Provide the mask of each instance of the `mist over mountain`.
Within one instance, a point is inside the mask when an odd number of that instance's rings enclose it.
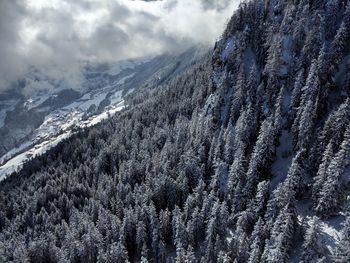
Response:
[[[123,106],[99,122],[80,127],[42,154],[36,154],[26,159],[19,170],[4,177],[0,184],[0,262],[9,262],[240,262],[244,263],[273,262],[350,262],[350,4],[349,0],[250,0],[240,4],[212,49],[208,52],[191,49],[178,56],[160,56],[120,71],[104,63],[87,66],[86,84],[98,90],[89,89],[89,96],[74,102],[78,104],[88,102],[107,87],[111,97],[123,90]],[[204,11],[214,2],[198,1]],[[180,1],[169,1],[168,9],[174,8]],[[122,81],[122,89],[115,89],[112,83]],[[151,4],[165,1],[130,1]],[[227,8],[214,5],[214,10],[223,10]],[[134,83],[143,84],[134,90]],[[197,30],[205,30],[203,25]]]
[[[42,72],[50,78],[59,81],[64,80],[74,89],[83,81],[83,69],[86,63],[113,63],[123,60],[153,56],[169,53],[175,55],[183,52],[195,45],[211,45],[224,29],[224,24],[240,1],[214,0],[202,0],[198,1],[182,0],[151,1],[109,0],[78,0],[74,1],[48,0],[3,0],[0,4],[0,54],[2,58],[0,62],[0,91],[11,89],[11,84],[31,72],[33,67]]]
[[[224,25],[237,3],[223,0],[201,1],[180,1],[174,0],[145,2],[124,0],[112,1],[106,0],[102,1],[88,0],[75,1],[39,0],[13,1],[5,0],[0,2],[0,55],[2,59],[0,63],[0,166],[1,178],[18,168],[22,162],[40,152],[44,145],[48,146],[60,136],[79,127],[87,125],[88,119],[95,121],[99,115],[104,115],[123,101],[122,97],[128,93],[148,85],[167,81],[193,63],[210,48],[223,29]],[[205,31],[198,31],[204,25]],[[192,34],[196,27],[197,34]]]
[[[79,89],[71,89],[65,80],[58,81],[51,79],[42,72],[35,70],[19,83],[24,88],[26,95],[19,87],[6,91],[0,99],[0,180],[20,168],[23,162],[37,155],[41,154],[64,138],[68,137],[78,129],[93,125],[109,117],[126,106],[124,102],[125,96],[140,89],[151,88],[155,86],[164,84],[172,79],[202,58],[209,50],[205,47],[195,46],[177,55],[168,54],[140,59],[129,60],[113,63],[92,63],[86,65],[83,72],[84,78]]]

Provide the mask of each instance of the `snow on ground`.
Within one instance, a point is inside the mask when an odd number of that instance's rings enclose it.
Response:
[[[60,114],[56,112],[47,116],[43,124],[34,132],[32,140],[26,142],[8,152],[8,153],[0,158],[0,181],[2,180],[4,175],[11,173],[15,171],[22,165],[23,161],[35,156],[39,153],[45,152],[45,151],[54,146],[62,139],[67,137],[63,135],[70,135],[70,130],[78,124],[84,114],[80,112],[67,112],[67,115]],[[56,138],[58,140],[56,143]]]
[[[10,100],[6,101],[2,101],[1,104],[2,109],[0,111],[0,128],[4,126],[4,122],[7,114],[7,112],[13,111],[16,105],[19,101],[20,100]]]
[[[232,230],[229,230],[228,236],[226,238],[227,242],[230,243],[231,243],[231,242],[233,238],[234,234]]]
[[[37,109],[51,112],[45,117],[44,121],[34,132],[30,131],[17,131],[26,134],[30,134],[30,139],[16,148],[12,149],[0,158],[0,181],[8,174],[19,169],[24,161],[36,155],[37,149],[42,153],[51,147],[55,145],[61,140],[69,136],[74,128],[85,128],[96,124],[108,118],[124,108],[123,91],[121,87],[133,77],[135,73],[129,73],[117,77],[114,82],[107,84],[100,88],[88,91],[81,97],[70,104],[57,110],[51,111],[50,107],[42,107]],[[126,69],[132,69],[150,61],[153,57],[144,57],[146,58],[123,61],[108,65],[107,71],[96,71],[97,74],[104,74],[116,76]],[[24,103],[24,107],[29,110],[40,105],[49,98],[53,96],[57,89],[45,92],[37,92],[28,97]],[[0,113],[0,127],[2,126],[7,112],[9,108],[17,104],[17,101],[6,101],[2,103]],[[98,115],[95,111],[105,99],[109,99],[109,105],[101,112],[99,108]],[[65,88],[62,84],[59,89]],[[128,93],[132,92],[131,88]]]
[[[293,37],[290,35],[288,35],[283,37],[283,41],[282,56],[283,59],[286,64],[290,64],[292,59],[293,59],[293,56],[291,51],[293,42]]]
[[[213,80],[214,84],[218,85],[222,80],[223,76],[222,72],[220,71],[214,71],[213,74]]]
[[[86,127],[92,126],[112,116],[117,112],[123,109],[124,107],[124,101],[122,101],[115,106],[109,107],[107,110],[100,114],[96,116],[94,116],[90,119],[87,121],[83,122],[85,128]]]
[[[24,107],[28,110],[29,110],[38,106],[44,102],[50,97],[53,95],[50,93],[40,94],[42,93],[37,93],[32,96],[24,103]]]
[[[282,102],[282,111],[283,113],[287,113],[288,112],[290,108],[291,98],[291,94],[289,92],[285,91],[284,94]]]
[[[293,158],[292,154],[293,150],[293,141],[291,132],[285,129],[283,129],[280,136],[279,141],[279,145],[276,149],[276,158],[272,164],[271,169],[273,175],[271,180],[271,184],[272,189],[275,189],[279,183],[283,181],[286,177]],[[288,91],[284,91],[282,105],[282,114],[288,113],[290,102],[290,95]],[[283,125],[285,125],[288,119],[283,118]]]
[[[56,137],[43,142],[39,144],[37,144],[28,150],[23,152],[20,154],[9,160],[3,165],[0,168],[0,181],[6,178],[7,175],[19,170],[26,161],[30,158],[32,158],[46,152],[46,151],[55,146],[61,141],[66,138],[68,138],[71,134],[70,130],[68,132],[60,135]]]
[[[215,103],[218,99],[218,95],[216,94],[210,94],[202,110],[201,116],[209,116],[213,114],[213,108],[215,107]]]
[[[320,223],[321,236],[321,240],[330,252],[333,253],[335,248],[339,242],[341,229],[342,227],[341,225],[345,218],[343,214],[339,214],[326,219],[318,218]],[[315,216],[315,214],[312,209],[312,204],[310,200],[306,201],[308,202],[302,201],[297,202],[298,219],[299,223],[304,223],[309,226]],[[294,251],[296,255],[300,255],[300,252]],[[291,261],[294,262],[300,262],[298,261]],[[297,249],[302,249],[301,247]]]
[[[126,80],[130,79],[131,78],[136,74],[134,73],[131,74],[126,76],[117,81],[116,85],[117,83],[117,85],[121,85],[125,84]]]
[[[116,92],[111,96],[109,98],[111,106],[112,105],[118,104],[122,99],[122,96],[123,90],[121,90]],[[128,94],[132,92],[133,90],[133,89],[129,91]]]
[[[92,126],[112,116],[117,112],[121,110],[125,107],[121,89],[110,96],[111,104],[100,114],[91,116],[86,120],[82,120],[88,108],[94,104],[98,106],[101,101],[106,97],[107,92],[110,92],[110,87],[103,92],[99,92],[83,96],[79,101],[61,109],[53,112],[46,117],[43,123],[33,134],[33,139],[8,152],[8,153],[0,158],[0,181],[4,179],[7,175],[20,169],[25,161],[45,152],[56,145],[64,139],[69,137],[72,133],[72,129],[78,127],[84,128]]]
[[[334,252],[334,249],[339,242],[340,236],[340,231],[335,228],[334,225],[330,224],[326,222],[321,222],[321,224],[322,238],[325,243],[325,244],[329,251]]]
[[[330,252],[333,253],[336,246],[338,244],[340,239],[341,223],[343,220],[343,216],[339,215],[326,220],[320,220],[321,238],[321,240]],[[308,226],[309,226],[313,219],[313,215],[309,215],[305,216],[299,215],[298,217],[300,221],[304,220]]]
[[[78,124],[84,114],[84,112],[76,110],[58,110],[46,116],[45,120],[41,126],[35,131],[35,139],[38,140],[46,139],[51,137],[57,134],[62,131],[64,131],[72,127],[73,126]]]
[[[257,65],[256,60],[255,54],[254,53],[250,47],[246,49],[243,55],[244,68],[245,72],[247,75],[251,74],[252,67]],[[257,68],[256,66],[255,68]]]
[[[22,151],[31,145],[32,143],[33,142],[30,141],[26,142],[15,148],[8,152],[0,158],[0,164],[2,164],[4,163],[8,160],[13,156]]]
[[[283,41],[282,46],[283,44],[282,53],[282,60],[285,62],[281,65],[280,70],[280,74],[281,76],[285,76],[288,74],[289,70],[289,65],[293,64],[292,63],[293,56],[291,51],[293,40],[292,36],[288,35],[283,37]]]
[[[94,105],[97,107],[106,97],[106,93],[104,92],[93,92],[86,94],[79,100],[63,108],[65,110],[75,109],[79,109],[85,111],[91,106]]]
[[[235,43],[233,38],[229,38],[226,43],[225,46],[225,47],[222,53],[222,59],[223,61],[227,59],[229,55],[232,51],[234,47],[234,45]]]
[[[292,161],[292,157],[294,156],[291,155],[292,149],[292,137],[291,133],[286,130],[282,130],[282,132],[279,141],[279,145],[276,150],[276,158],[272,165],[272,170],[273,176],[271,180],[271,184],[272,189],[275,189],[279,183],[285,179]]]
[[[334,253],[334,250],[339,241],[340,235],[340,223],[342,220],[341,216],[337,216],[329,220],[323,221],[318,218],[320,226],[320,241],[325,247],[331,255]],[[300,256],[303,249],[302,242],[298,242],[297,246],[295,246],[291,252],[289,262],[292,263],[300,263]],[[314,216],[312,212],[309,215],[299,214],[298,217],[299,224],[303,224],[306,228],[311,225],[314,220]]]

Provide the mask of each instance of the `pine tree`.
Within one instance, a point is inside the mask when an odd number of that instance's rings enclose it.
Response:
[[[143,222],[144,221],[139,221],[138,224],[136,235],[136,242],[137,248],[139,252],[140,254],[141,252],[146,239],[146,231],[145,226]]]
[[[236,224],[236,229],[234,233],[233,241],[234,245],[235,246],[237,251],[236,250],[237,256],[236,254],[235,259],[239,262],[246,262],[248,258],[248,252],[247,248],[249,245],[249,235],[253,226],[253,214],[249,211],[244,211],[238,216]]]
[[[336,251],[333,260],[340,263],[350,262],[350,215],[348,214],[342,226],[341,234],[340,239],[336,248]]]
[[[228,263],[232,262],[232,260],[228,254],[229,253],[223,252],[225,251],[220,251],[218,256],[217,263]]]
[[[350,122],[350,100],[346,98],[345,102],[340,105],[335,111],[330,114],[325,123],[317,141],[317,147],[315,153],[317,155],[322,155],[325,150],[328,143],[332,142],[332,146],[335,147],[340,144],[344,133],[347,127]],[[317,160],[315,161],[319,162],[322,160]]]
[[[256,101],[255,95],[257,86],[258,86],[259,74],[257,67],[258,66],[254,63],[251,68],[250,71],[247,82],[246,86],[247,88],[247,101],[248,105],[255,103]]]
[[[145,263],[149,262],[148,259],[149,251],[147,247],[146,243],[144,243],[142,248],[141,255],[141,262]]]
[[[309,145],[313,134],[313,130],[315,115],[315,108],[313,100],[309,100],[306,104],[302,112],[300,117],[300,121],[298,129],[298,141],[296,146],[298,150],[299,149],[307,148],[307,145]]]
[[[277,131],[273,125],[273,118],[269,117],[263,121],[260,130],[258,138],[252,154],[247,173],[247,182],[244,189],[245,195],[247,200],[254,196],[255,187],[258,182],[265,177],[264,171],[267,171],[272,161],[273,156],[275,152],[275,146],[274,144],[277,132]]]
[[[221,226],[219,224],[218,218],[220,210],[219,202],[215,202],[212,208],[211,209],[211,215],[207,225],[206,231],[205,244],[206,242],[205,259],[208,262],[215,262],[217,255],[218,251],[216,249],[216,242],[218,239],[219,230]]]
[[[350,29],[350,6],[348,2],[347,4],[346,10],[344,13],[344,18],[342,23],[331,45],[331,48],[332,52],[330,56],[331,56],[331,65],[330,72],[334,74],[339,66],[340,62],[343,58],[344,54],[344,52],[349,43]]]
[[[254,227],[254,229],[250,238],[251,242],[250,243],[249,257],[247,263],[257,263],[261,262],[261,258],[264,248],[265,244],[266,232],[264,224],[262,219],[260,217]]]
[[[171,214],[168,209],[164,210],[161,210],[160,213],[159,217],[160,225],[160,239],[166,244],[170,243],[172,235],[171,215]]]
[[[143,79],[142,73],[120,87],[136,88],[134,92],[124,96],[126,108],[101,124],[78,131],[45,153],[24,164],[22,170],[0,182],[0,262],[126,262],[130,261],[153,262],[288,262],[291,253],[305,262],[349,262],[349,218],[345,221],[339,242],[335,242],[332,256],[320,241],[325,237],[317,223],[311,222],[306,231],[303,246],[299,249],[303,229],[298,225],[296,208],[310,200],[312,178],[312,203],[314,211],[322,218],[345,213],[343,202],[348,192],[350,102],[349,97],[350,5],[348,0],[267,0],[242,2],[212,54],[208,53],[203,59],[187,67],[182,64],[188,54],[182,56],[175,68],[164,68],[165,78],[161,80]],[[281,165],[280,159],[274,157],[278,138],[280,142],[278,153],[286,149],[295,156],[285,177],[273,177],[275,165]],[[282,141],[288,136],[279,136],[283,128],[283,135],[293,133],[294,149],[289,149],[289,141]],[[234,45],[228,56],[222,55],[230,40]],[[153,70],[148,61],[134,70]],[[146,83],[144,88],[136,90],[139,82]],[[158,60],[162,64],[172,56]],[[285,165],[290,161],[282,155]],[[290,108],[286,110],[290,95]]]
[[[297,112],[297,110],[300,105],[301,97],[302,93],[302,89],[304,85],[304,71],[302,70],[300,70],[297,75],[292,92],[291,96],[290,109],[290,119],[292,120],[294,119]]]
[[[230,168],[229,173],[228,184],[227,188],[228,196],[228,200],[230,205],[234,211],[239,211],[242,207],[243,203],[242,196],[243,186],[245,182],[246,172],[245,174],[246,166],[245,168],[246,164],[244,153],[241,149],[242,148],[238,148],[235,153],[235,157],[233,162]]]
[[[264,250],[262,257],[262,262],[270,262],[268,263],[277,262],[288,262],[290,250],[292,246],[294,234],[296,230],[296,214],[295,209],[293,204],[289,204],[285,206],[276,219],[274,226],[271,232],[271,236],[268,241]]]
[[[298,150],[305,147],[306,149],[312,135],[314,118],[316,118],[315,113],[315,103],[319,89],[319,82],[317,72],[317,61],[313,60],[308,74],[305,86],[302,88],[302,92],[300,100],[300,106],[299,106],[292,126],[292,130],[295,147]]]
[[[117,263],[122,263],[129,262],[128,258],[128,254],[126,249],[122,242],[120,241],[117,243],[115,243],[111,245],[110,252],[110,256],[111,260]]]
[[[344,138],[339,150],[331,161],[327,169],[326,173],[327,177],[319,194],[319,198],[315,210],[321,217],[328,217],[332,215],[338,211],[340,205],[342,200],[341,185],[341,178],[344,172],[345,167],[349,164],[350,144],[350,128],[348,128],[345,133]]]
[[[279,39],[280,38],[276,38],[271,41],[273,42],[268,44],[270,44],[268,51],[268,55],[264,71],[264,74],[268,75],[270,78],[271,82],[276,81],[278,76],[280,76],[281,72],[281,68],[283,63],[282,58],[282,45]],[[269,84],[272,85],[272,84],[273,83]]]
[[[203,230],[204,228],[204,221],[201,215],[200,211],[198,207],[195,207],[190,219],[187,224],[187,229],[189,237],[189,241],[192,246],[195,247],[200,241],[204,236]]]
[[[254,215],[256,217],[262,216],[265,210],[265,208],[269,195],[269,182],[267,181],[261,181],[257,186],[257,191],[254,199],[251,203],[249,207],[250,210]]]
[[[187,250],[184,262],[187,263],[195,263],[197,262],[195,254],[192,246],[190,244]]]
[[[181,258],[183,257],[186,251],[186,249],[188,245],[188,235],[186,227],[182,218],[182,214],[181,211],[177,210],[178,208],[175,208],[174,212],[173,213],[173,230],[175,234],[174,240],[174,244],[175,244],[178,256]],[[175,212],[176,209],[177,211]]]
[[[307,32],[306,37],[305,43],[302,50],[302,54],[300,57],[302,61],[300,63],[302,67],[306,68],[310,62],[317,58],[319,51],[322,46],[321,35],[320,29],[318,26],[314,26],[316,27],[313,27]]]
[[[302,191],[303,187],[303,172],[302,163],[304,151],[299,151],[293,159],[285,181],[278,185],[276,189],[272,192],[272,198],[268,201],[266,210],[265,217],[267,228],[271,228],[274,224],[276,218],[282,209],[287,206],[296,202],[297,194]]]
[[[230,117],[230,118],[233,122],[236,121],[243,106],[246,100],[247,93],[246,88],[246,81],[245,77],[244,64],[242,63],[240,67],[239,72],[237,76],[236,82],[233,88],[233,92],[231,100]]]
[[[278,138],[283,125],[283,112],[282,114],[283,108],[283,99],[285,91],[285,90],[284,86],[282,86],[278,94],[274,107],[274,121],[273,125],[275,130],[275,138]]]
[[[313,181],[312,191],[312,195],[313,207],[316,207],[318,200],[320,197],[320,192],[322,189],[327,179],[327,175],[326,173],[329,165],[333,157],[333,143],[334,142],[330,141],[324,153],[323,154],[322,159],[317,172],[316,176]]]
[[[313,217],[309,222],[309,224],[304,237],[303,247],[303,251],[301,257],[301,262],[304,263],[310,262],[311,263],[315,263],[319,262],[319,260],[323,259],[328,253],[328,252],[325,246],[322,242],[321,237],[321,232],[319,219],[317,217]]]

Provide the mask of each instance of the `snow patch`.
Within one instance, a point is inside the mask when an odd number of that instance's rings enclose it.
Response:
[[[6,176],[21,169],[21,168],[25,162],[34,157],[44,153],[51,148],[57,145],[61,141],[71,136],[74,128],[84,128],[92,126],[112,116],[117,112],[123,109],[125,105],[122,95],[123,90],[120,90],[111,95],[111,104],[101,114],[90,116],[87,120],[82,120],[86,113],[87,108],[96,103],[96,104],[103,100],[106,96],[106,93],[87,94],[80,99],[80,102],[76,102],[59,110],[55,111],[47,116],[46,117],[43,123],[34,133],[32,140],[24,143],[18,147],[13,149],[0,158],[0,181],[6,178]],[[107,88],[106,92],[110,90]]]
[[[6,178],[6,176],[14,172],[19,171],[24,163],[29,160],[29,159],[44,153],[51,148],[55,146],[61,141],[66,138],[68,138],[71,134],[70,130],[69,132],[60,135],[56,137],[43,142],[39,144],[37,144],[28,150],[22,153],[7,161],[4,165],[0,166],[0,181]]]
[[[106,111],[98,115],[87,121],[83,122],[86,128],[87,127],[94,125],[100,122],[113,116],[116,112],[120,111],[125,107],[124,102],[125,101],[121,101],[119,104],[110,108]]]
[[[27,100],[26,101],[24,104],[24,107],[28,110],[32,109],[38,106],[44,102],[53,95],[50,93],[36,93]]]
[[[112,102],[109,104],[114,105],[120,103],[122,100],[122,96],[123,90],[121,90],[114,93],[114,94],[109,97],[110,102]],[[128,94],[132,92],[133,90],[132,88],[128,93]]]
[[[125,84],[126,80],[130,79],[131,78],[136,74],[134,73],[131,74],[127,76],[123,77],[119,80],[118,81],[116,84],[119,85],[121,85]]]
[[[339,242],[341,234],[340,231],[341,227],[341,223],[343,220],[342,216],[337,216],[327,220],[320,220],[321,238],[321,240],[325,245],[329,251],[333,254],[335,249]],[[306,216],[305,218],[306,222],[309,226],[312,221],[313,220],[311,216]],[[301,215],[299,217],[302,219]]]
[[[84,100],[83,98],[63,108],[65,110],[78,109],[83,111],[87,111],[90,107],[90,106],[95,105],[96,107],[106,98],[106,94],[105,92],[101,92],[95,93],[92,92],[84,95]]]
[[[286,64],[290,64],[292,60],[293,56],[292,57],[291,49],[293,42],[293,37],[289,35],[288,36],[284,36],[283,40],[282,57],[284,61]]]
[[[222,53],[222,58],[220,59],[224,60],[222,61],[227,60],[227,59],[229,55],[232,51],[234,47],[235,43],[233,38],[232,37],[228,39],[225,45],[224,49]]]
[[[271,180],[271,185],[272,189],[275,189],[279,183],[283,181],[286,177],[290,166],[292,161],[292,157],[291,153],[293,148],[292,141],[292,137],[291,133],[286,130],[282,130],[282,132],[279,141],[279,145],[276,150],[276,158],[272,165],[271,172],[272,170],[273,176]]]

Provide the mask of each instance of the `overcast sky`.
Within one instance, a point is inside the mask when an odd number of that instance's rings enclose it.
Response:
[[[78,76],[81,69],[81,61],[101,62],[112,61],[145,56],[157,53],[181,51],[195,44],[211,45],[220,36],[225,24],[238,4],[239,0],[174,0],[152,1],[130,0],[0,0],[0,89],[4,89],[9,82],[25,74],[30,65],[43,70],[54,78],[65,78],[73,80]]]

